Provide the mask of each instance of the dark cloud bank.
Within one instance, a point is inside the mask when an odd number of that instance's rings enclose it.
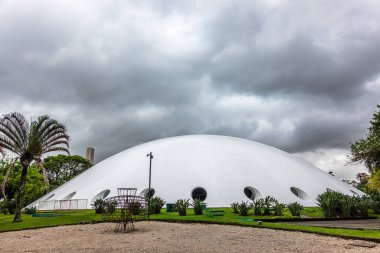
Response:
[[[71,146],[73,153],[84,154],[86,146],[95,146],[98,161],[134,145],[164,137],[188,134],[222,134],[255,140],[277,147],[305,158],[326,170],[333,169],[344,171],[342,156],[348,154],[349,143],[363,136],[380,96],[380,4],[374,1],[344,1],[324,2],[304,1],[298,3],[283,1],[240,1],[233,3],[229,1],[194,2],[182,1],[65,1],[61,3],[46,1],[35,1],[32,6],[26,1],[0,1],[0,84],[1,94],[0,113],[19,111],[33,117],[43,114],[48,114],[67,124],[72,138]],[[352,177],[353,173],[345,171],[338,175]]]

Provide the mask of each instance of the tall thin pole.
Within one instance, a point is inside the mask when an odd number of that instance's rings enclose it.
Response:
[[[151,190],[151,169],[153,156],[151,151],[149,154],[146,155],[150,158],[149,173],[149,179],[148,194],[148,219],[149,217],[150,206]]]

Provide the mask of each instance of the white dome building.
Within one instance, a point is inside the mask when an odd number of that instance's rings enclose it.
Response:
[[[39,199],[31,205],[37,206],[41,209],[53,209],[45,204],[52,203],[62,200],[85,199],[87,208],[90,208],[95,199],[117,196],[117,188],[137,188],[137,194],[143,195],[148,193],[149,161],[148,153],[153,152],[151,186],[154,190],[156,196],[160,196],[168,203],[174,203],[177,199],[198,197],[204,199],[208,206],[217,207],[228,207],[231,203],[264,197],[269,195],[284,203],[298,202],[305,206],[315,206],[317,195],[329,189],[351,195],[364,195],[361,191],[354,188],[306,162],[278,149],[256,142],[232,137],[208,135],[189,135],[162,139],[139,145],[121,152],[97,164],[68,182]]]

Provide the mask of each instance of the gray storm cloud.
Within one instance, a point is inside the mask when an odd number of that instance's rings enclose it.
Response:
[[[334,169],[344,171],[341,156],[348,154],[350,143],[363,136],[380,96],[380,27],[379,20],[380,4],[375,1],[294,2],[286,1],[210,1],[206,3],[199,1],[68,1],[61,2],[35,1],[32,5],[20,0],[2,0],[0,4],[0,84],[1,94],[0,113],[18,111],[33,117],[43,114],[48,114],[67,124],[72,138],[71,147],[73,153],[83,154],[86,146],[95,146],[98,161],[129,147],[154,139],[187,134],[221,134],[256,140],[302,156],[325,170]],[[351,178],[361,168],[347,169],[338,176]]]

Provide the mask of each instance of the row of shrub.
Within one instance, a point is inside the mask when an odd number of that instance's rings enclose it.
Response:
[[[1,200],[0,203],[0,213],[5,214],[3,215],[11,214],[11,215],[15,214],[16,205],[16,201],[13,199],[11,200]],[[24,214],[32,214],[36,213],[37,209],[36,207],[32,207],[28,208],[24,208],[23,211]]]
[[[189,199],[179,199],[174,205],[174,211],[176,211],[182,216],[186,216],[187,212],[186,211],[191,205],[194,209],[194,213],[197,215],[201,215],[203,212],[204,207],[205,209],[206,204],[200,200],[196,199],[191,204]],[[106,213],[111,213],[114,211],[116,204],[100,199],[96,199],[92,205],[95,209],[95,213],[99,214]],[[162,198],[158,197],[152,197],[150,201],[149,210],[149,214],[159,214],[166,202]],[[140,202],[134,202],[129,204],[129,208],[132,214],[137,215],[142,211],[142,207]]]
[[[362,197],[346,195],[335,191],[327,191],[322,194],[318,195],[317,200],[318,204],[322,211],[325,217],[356,217],[358,216],[367,217],[371,207],[375,213],[380,213],[380,193],[376,192],[372,192],[369,196],[362,196]],[[250,209],[252,209],[254,215],[269,215],[282,216],[285,209],[288,208],[292,216],[300,216],[303,209],[302,205],[296,202],[287,205],[270,196],[267,197],[258,199],[250,203],[247,201],[243,201],[240,203],[232,203],[231,206],[234,213],[237,213],[242,216],[247,216]],[[178,199],[174,205],[174,211],[178,212],[180,216],[186,216],[187,212],[186,211],[189,207],[193,207],[195,215],[202,215],[206,205],[203,201],[196,199],[191,204],[189,199]],[[112,204],[98,198],[93,204],[96,213],[112,212],[115,208]],[[152,197],[150,203],[149,214],[159,214],[166,202],[161,197]],[[7,202],[0,202],[0,211],[4,213],[14,213],[14,206],[11,201]],[[131,209],[133,213],[137,215],[142,211],[140,202],[136,202]]]
[[[361,196],[363,197],[346,195],[339,192],[333,191],[327,191],[317,196],[317,200],[318,204],[322,211],[325,217],[358,217],[356,216],[367,217],[369,214],[369,209],[372,208],[375,213],[380,213],[380,194],[375,192],[369,195]]]
[[[174,205],[174,210],[172,211],[176,211],[178,212],[180,216],[186,216],[187,212],[186,210],[191,206],[193,207],[194,214],[197,215],[202,215],[203,213],[203,211],[206,207],[206,203],[198,199],[193,200],[193,201],[191,204],[189,199],[178,199]]]
[[[275,216],[282,216],[285,209],[287,207],[293,216],[300,216],[303,206],[296,202],[287,205],[283,203],[281,203],[277,200],[270,196],[266,196],[268,197],[258,199],[249,204],[248,201],[243,201],[240,203],[236,202],[231,204],[234,213],[237,213],[242,216],[248,216],[249,209],[253,209],[253,215],[272,215],[271,210],[273,210]]]

